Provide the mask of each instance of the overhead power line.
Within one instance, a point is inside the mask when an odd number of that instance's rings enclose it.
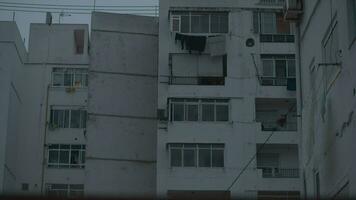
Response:
[[[10,2],[0,1],[1,4],[16,5],[22,5],[33,6],[42,6],[59,7],[84,7],[93,8],[93,5],[86,5],[80,4],[82,5],[74,4],[46,4],[28,3],[24,3]],[[105,7],[111,8],[116,7],[122,8],[129,7],[154,7],[156,6],[148,5],[135,5],[129,6],[111,5],[95,5],[96,8]]]
[[[20,6],[13,6],[1,5],[1,2],[0,4],[0,8],[4,7],[9,9],[13,8],[18,9],[16,8],[25,9],[39,9],[44,10],[42,9],[49,10],[64,10],[87,11],[91,11],[95,9],[91,8],[64,8],[66,7],[60,8],[40,7],[36,7]],[[97,9],[95,10],[112,11],[152,11],[152,12],[157,10],[154,7],[150,8],[140,8],[132,7],[134,8],[128,7],[127,8],[123,8],[109,9],[108,8],[102,9]]]

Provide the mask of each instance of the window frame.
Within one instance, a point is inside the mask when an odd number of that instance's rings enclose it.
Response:
[[[88,83],[89,75],[88,68],[81,68],[61,67],[54,67],[53,69],[52,67],[51,78],[51,87],[54,88],[88,88]],[[59,85],[55,84],[55,76],[57,75],[62,76],[61,84]],[[66,75],[70,75],[71,77],[71,83],[70,85],[66,85],[65,82],[65,77]],[[80,78],[81,84],[76,86],[77,76],[79,77],[80,74],[81,78],[81,80]],[[83,81],[83,77],[84,75],[84,79]],[[84,85],[83,83],[84,80]]]
[[[84,197],[84,184],[71,184],[53,183],[46,183],[46,188],[45,192],[46,196],[55,197],[53,196],[58,197],[56,193],[56,195],[51,195],[50,192],[53,192],[60,191],[65,193],[65,196],[63,197],[69,198],[76,197],[74,198],[78,197],[78,196],[74,196],[70,194],[73,192],[80,192],[83,194],[79,197]],[[62,186],[63,188],[64,189],[58,188],[52,188],[55,186]],[[81,189],[75,188],[72,187],[78,187],[78,186],[82,187]],[[59,196],[62,197],[64,196]]]
[[[261,44],[262,43],[271,43],[269,42],[276,43],[294,43],[295,41],[295,36],[293,33],[293,27],[291,23],[287,23],[289,24],[289,33],[279,33],[278,30],[278,12],[258,12],[258,24],[259,32],[260,36],[259,36]],[[264,27],[263,29],[266,20],[263,16],[263,14],[267,14],[265,13],[273,14],[273,25],[275,30],[271,33],[265,33]],[[279,37],[283,37],[283,39],[279,38],[280,39],[275,39]],[[270,39],[266,39],[267,36]]]
[[[227,11],[216,12],[202,11],[171,11],[170,22],[170,28],[171,32],[175,32],[189,34],[225,34],[229,33],[230,28],[229,23],[229,12]],[[208,32],[192,32],[192,16],[202,16],[207,14],[209,19]],[[221,31],[215,32],[212,31],[212,15],[218,15],[226,15],[227,19],[226,24],[227,28],[226,32]],[[188,30],[190,31],[186,32],[182,32],[183,28],[182,27],[182,16],[188,17],[189,21],[188,23],[189,25]],[[174,19],[178,19],[179,17],[179,31],[175,31],[173,28],[173,23]],[[222,25],[221,21],[220,19],[218,25]],[[222,29],[220,26],[218,30]]]
[[[231,112],[230,99],[207,99],[187,98],[170,98],[168,102],[169,104],[169,121],[172,122],[200,122],[207,123],[205,122],[216,123],[223,123],[230,122],[231,118],[230,114]],[[203,118],[203,105],[214,105],[214,121],[204,121]],[[197,105],[198,109],[198,117],[196,121],[191,121],[187,120],[187,111],[186,107],[190,105]],[[227,120],[225,121],[221,121],[217,120],[217,106],[222,106],[220,105],[227,106]],[[175,104],[179,104],[183,105],[183,120],[175,120]],[[208,101],[212,101],[213,102],[208,102]]]
[[[47,148],[47,168],[54,169],[81,169],[85,168],[85,161],[86,145],[80,144],[49,144]],[[61,152],[69,152],[68,157],[68,163],[61,163]],[[78,160],[78,164],[72,163],[72,152],[74,152],[75,151],[79,151]],[[53,152],[57,152],[57,162],[50,162],[50,153]],[[80,146],[80,148],[73,148],[76,146]],[[69,146],[69,148],[66,148],[62,146]]]
[[[55,129],[86,129],[88,113],[87,115],[87,108],[83,107],[60,107],[54,106],[50,108],[49,125],[49,127]],[[71,114],[75,111],[79,111],[79,127],[73,127],[72,124],[72,119],[73,115]],[[58,119],[57,123],[54,121],[55,119],[56,112],[63,112],[62,122]],[[61,124],[65,124],[62,127]],[[68,114],[68,116],[65,115]],[[65,118],[68,117],[68,119]]]
[[[168,145],[169,163],[169,167],[172,168],[225,168],[226,159],[225,144],[223,143],[215,144],[217,143],[170,143]],[[184,150],[194,150],[195,153],[194,158],[195,166],[185,166],[184,159]],[[210,156],[210,165],[208,166],[200,166],[200,150],[209,150]],[[213,151],[223,151],[222,158],[222,166],[214,166],[213,163]],[[179,150],[181,154],[180,157],[181,159],[180,166],[172,166],[172,149],[177,150]],[[203,147],[201,146],[206,146],[209,145],[209,147]],[[175,146],[172,145],[177,145]],[[215,146],[220,146],[218,147]]]

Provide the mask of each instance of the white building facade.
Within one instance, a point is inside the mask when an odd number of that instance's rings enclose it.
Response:
[[[352,0],[310,1],[304,1],[303,16],[297,20],[298,50],[300,57],[297,73],[303,80],[298,84],[298,100],[301,117],[301,168],[303,168],[303,197],[319,199],[339,199],[354,198],[356,193],[355,157],[352,153],[356,150],[354,146],[356,126],[355,116],[356,100],[355,63],[356,47],[355,43],[356,35],[356,1]]]
[[[257,198],[295,198],[300,196],[300,185],[297,124],[296,103],[295,39],[293,26],[283,20],[283,1],[235,1],[231,0],[217,1],[204,0],[200,1],[187,0],[181,1],[168,0],[160,1],[159,62],[158,112],[159,116],[157,151],[157,196],[170,199],[214,197],[219,198],[236,198],[240,197]]]

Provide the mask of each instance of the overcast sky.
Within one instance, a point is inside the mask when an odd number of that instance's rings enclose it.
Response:
[[[89,14],[94,7],[94,1],[96,6],[96,10],[102,10],[106,8],[107,12],[130,13],[137,14],[135,13],[150,14],[155,14],[155,7],[136,7],[139,6],[158,6],[158,0],[0,0],[0,21],[10,21],[15,20],[19,28],[22,38],[25,38],[26,42],[25,43],[27,47],[30,23],[45,23],[45,11],[53,11],[53,23],[78,23],[90,24],[90,14]],[[63,17],[59,17],[62,11],[64,12]],[[17,10],[14,15],[14,10]],[[114,9],[112,10],[107,10],[108,9]]]

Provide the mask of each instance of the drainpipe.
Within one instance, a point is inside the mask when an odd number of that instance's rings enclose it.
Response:
[[[299,146],[298,150],[299,152],[299,165],[300,169],[299,171],[301,179],[300,186],[301,186],[301,190],[304,195],[304,199],[307,199],[306,193],[306,189],[304,185],[305,180],[303,162],[303,143],[302,118],[303,102],[302,73],[301,56],[300,33],[300,26],[299,22],[295,22],[296,34],[296,58],[297,86],[297,94],[296,92],[297,98],[297,114],[299,142]]]

